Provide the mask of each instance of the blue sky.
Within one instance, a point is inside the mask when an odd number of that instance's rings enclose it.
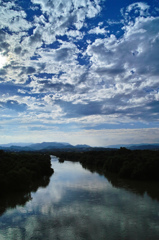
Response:
[[[47,141],[68,142],[72,144],[88,144],[94,146],[106,146],[114,144],[155,143],[159,142],[159,4],[158,0],[141,1],[123,0],[66,0],[20,0],[18,1],[0,1],[0,143],[19,142],[38,142]]]

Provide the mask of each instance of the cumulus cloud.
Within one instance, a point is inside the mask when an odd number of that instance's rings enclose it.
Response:
[[[118,112],[118,108],[124,106],[131,109],[132,108],[145,105],[145,110],[147,104],[151,102],[154,97],[156,86],[158,83],[158,55],[159,55],[157,46],[158,44],[158,34],[159,30],[158,25],[159,18],[138,18],[133,26],[129,25],[125,27],[125,32],[122,38],[118,41],[113,35],[108,38],[102,39],[97,39],[91,45],[90,43],[86,51],[86,52],[90,57],[92,64],[91,66],[92,74],[96,80],[95,81],[97,82],[99,78],[103,80],[103,87],[111,84],[115,86],[110,88],[110,93],[112,90],[112,96],[111,101],[117,97],[118,101],[118,106],[113,104],[116,110],[114,111]],[[140,110],[141,118],[143,114],[142,110]],[[106,103],[110,103],[106,98]],[[124,114],[128,114],[128,112],[124,111]],[[135,104],[130,106],[129,103]],[[118,94],[124,94],[122,96]]]
[[[146,16],[146,17],[150,15],[149,12],[149,8],[151,7],[147,4],[143,2],[137,2],[132,4],[131,4],[126,8],[124,16],[127,17],[128,17],[129,14],[133,12],[134,14],[134,18],[138,16]],[[130,15],[129,18],[130,20]]]
[[[12,32],[18,33],[22,31],[26,31],[33,25],[26,20],[26,16],[27,16],[25,11],[23,11],[20,7],[16,8],[15,9],[15,5],[13,1],[5,2],[6,1],[1,1],[0,15],[1,23],[1,29],[5,29],[6,28]]]
[[[64,1],[48,0],[32,0],[27,3],[28,9],[19,3],[14,1],[7,2],[5,1],[1,2],[0,17],[1,24],[0,37],[0,58],[4,62],[0,66],[0,83],[1,87],[0,98],[1,111],[5,114],[10,110],[10,117],[17,112],[21,123],[33,122],[36,124],[46,124],[46,122],[52,124],[64,123],[77,125],[83,128],[89,125],[96,126],[109,123],[114,124],[136,122],[141,122],[144,124],[151,122],[157,122],[159,118],[158,110],[159,58],[159,17],[152,14],[150,6],[148,4],[141,2],[134,3],[121,10],[121,19],[117,21],[114,19],[101,19],[102,13],[102,2],[99,0],[94,1],[84,0],[79,1],[75,0]],[[115,34],[113,22],[122,25],[122,29],[120,29],[120,34]]]
[[[105,35],[107,32],[104,28],[100,28],[99,26],[95,28],[90,30],[88,33],[91,34],[96,34],[99,35],[97,34]]]
[[[32,15],[33,21],[27,20],[27,13],[19,6],[12,2],[2,4],[1,13],[1,23],[2,27],[1,36],[1,45],[0,43],[1,52],[5,53],[9,58],[6,70],[6,75],[4,81],[12,81],[24,83],[27,81],[28,75],[42,70],[37,68],[39,63],[32,61],[32,56],[38,56],[43,64],[49,61],[49,54],[45,54],[46,58],[38,52],[44,43],[46,45],[51,44],[55,41],[57,36],[62,36],[66,34],[70,38],[79,36],[80,40],[83,34],[79,32],[85,21],[86,17],[91,18],[98,14],[100,10],[99,1],[95,1],[95,3],[91,3],[90,1],[65,1],[67,2],[59,1],[39,1],[33,0],[32,2],[37,7],[35,8],[42,12],[40,16]],[[53,57],[54,61],[64,61],[69,59],[73,61],[74,60],[69,58],[75,54],[67,46],[57,50]],[[37,69],[32,72],[31,68]],[[74,25],[74,30],[70,29]],[[50,68],[49,63],[47,68]]]

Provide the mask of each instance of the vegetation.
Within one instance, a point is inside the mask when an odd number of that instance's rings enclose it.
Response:
[[[51,167],[50,156],[46,154],[28,153],[10,153],[5,152],[2,150],[0,150],[0,193],[9,192],[22,191],[26,192],[29,191],[36,190],[38,185],[47,185],[48,181],[48,177],[52,176],[53,170]]]
[[[66,153],[53,153],[60,158],[60,161],[67,160],[73,161],[77,161],[81,163],[83,167],[88,168],[91,170],[100,172],[104,174],[108,172],[116,173],[118,177],[123,178],[141,180],[159,180],[159,151],[143,150],[129,150],[125,148],[120,148],[119,150],[105,151],[97,151],[99,152],[94,151],[77,153],[74,152],[70,153],[64,152]]]

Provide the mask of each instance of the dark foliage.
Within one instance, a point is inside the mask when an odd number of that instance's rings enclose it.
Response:
[[[119,150],[105,151],[97,151],[99,152],[94,151],[77,153],[55,153],[61,160],[65,160],[76,161],[81,163],[83,167],[96,169],[102,173],[109,172],[116,173],[120,178],[124,178],[142,180],[159,180],[159,151],[143,150],[129,150],[125,148],[120,148]]]
[[[2,194],[5,192],[25,191],[34,190],[35,182],[43,182],[44,186],[45,184],[44,182],[48,183],[48,179],[46,176],[51,176],[53,172],[53,170],[51,167],[50,156],[45,154],[25,153],[7,153],[1,150],[0,151],[0,193]],[[36,185],[35,190],[38,189]],[[45,177],[47,180],[45,181]]]

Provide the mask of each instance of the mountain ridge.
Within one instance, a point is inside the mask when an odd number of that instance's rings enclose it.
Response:
[[[71,145],[70,143],[64,142],[43,142],[39,143],[26,143],[26,146],[25,143],[15,143],[1,144],[0,147],[1,150],[12,151],[44,151],[59,150],[68,151],[75,150],[84,151],[97,150],[95,151],[104,150],[110,150],[119,149],[120,147],[124,147],[131,150],[159,150],[159,143],[151,144],[129,144],[113,145],[105,147],[92,147],[88,145],[84,144]]]
[[[0,149],[8,151],[35,151],[48,150],[61,149],[65,150],[70,149],[86,149],[91,148],[90,146],[85,144],[81,144],[74,146],[69,143],[63,142],[42,142],[40,143],[35,143],[31,144],[27,143],[25,147],[25,144],[23,143],[18,145],[17,143],[13,143],[5,144],[0,145]]]

